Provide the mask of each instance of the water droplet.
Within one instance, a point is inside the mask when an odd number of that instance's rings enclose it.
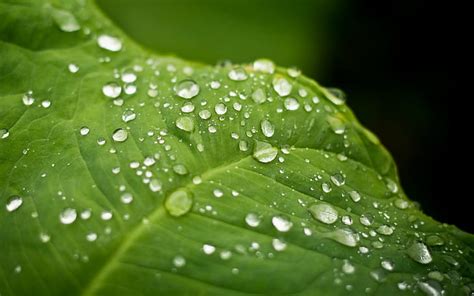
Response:
[[[12,212],[20,208],[23,203],[23,201],[22,197],[15,195],[13,196],[11,196],[7,201],[6,205],[6,209],[8,212]]]
[[[217,198],[218,198],[222,197],[224,193],[223,192],[222,190],[216,188],[216,189],[213,190],[213,195]]]
[[[32,95],[32,94],[33,93],[29,92],[25,94],[24,94],[22,98],[23,104],[26,106],[30,106],[34,103],[35,99]]]
[[[162,184],[159,180],[155,179],[152,179],[149,184],[149,187],[152,192],[157,192],[161,190],[162,188]]]
[[[283,96],[287,96],[291,93],[292,87],[292,86],[284,77],[280,76],[275,76],[275,77],[272,82],[273,88],[280,96],[285,97]]]
[[[339,89],[335,88],[327,88],[323,90],[326,96],[333,104],[338,105],[342,105],[345,103],[346,99],[346,97],[343,91]]]
[[[193,197],[191,193],[187,191],[182,189],[178,189],[169,195],[166,199],[165,203],[165,207],[168,212],[171,216],[179,217],[187,213],[191,210],[193,203]]]
[[[324,236],[333,240],[339,243],[350,247],[354,247],[357,245],[358,239],[358,235],[354,233],[349,229],[338,229],[332,232],[326,233],[322,236]]]
[[[261,121],[261,130],[265,137],[271,137],[273,136],[275,131],[274,127],[271,122],[265,119]]]
[[[90,130],[88,127],[84,126],[85,127],[81,127],[80,130],[80,134],[81,136],[85,136],[89,134]]]
[[[266,73],[273,74],[275,70],[275,66],[273,62],[271,60],[265,59],[259,59],[255,61],[254,60],[253,66],[254,70]]]
[[[210,84],[210,87],[213,89],[219,89],[221,86],[220,82],[216,81],[212,81]]]
[[[285,109],[289,110],[290,111],[294,111],[298,109],[299,109],[300,105],[298,101],[294,98],[288,98],[284,100],[284,105]]]
[[[407,254],[415,261],[422,264],[428,264],[432,261],[432,257],[430,252],[428,248],[424,243],[420,242],[414,242],[407,250]]]
[[[275,228],[279,231],[282,232],[287,232],[292,228],[293,224],[292,222],[285,217],[281,216],[276,216],[272,217],[272,223]]]
[[[202,109],[199,113],[199,117],[202,119],[206,120],[210,118],[211,116],[211,112],[209,110],[205,109],[203,111]]]
[[[190,113],[194,111],[195,107],[193,103],[191,102],[185,102],[181,108],[181,111],[184,113]]]
[[[231,258],[232,256],[232,252],[228,250],[224,250],[220,252],[220,258],[223,260],[227,260]]]
[[[325,182],[323,183],[322,183],[321,187],[323,191],[323,192],[328,193],[332,191],[332,189],[331,185]]]
[[[77,213],[75,209],[71,208],[66,208],[59,214],[60,222],[63,224],[71,224],[75,221],[77,217]]]
[[[187,175],[189,172],[187,168],[184,164],[176,164],[173,166],[173,170],[176,174],[181,175]]]
[[[126,141],[128,137],[128,133],[125,129],[119,128],[115,130],[112,135],[112,139],[116,142],[122,142]]]
[[[44,243],[45,243],[49,242],[51,238],[50,235],[46,234],[48,233],[41,232],[43,233],[40,233],[39,237],[41,242]]]
[[[126,204],[130,204],[133,200],[133,195],[129,193],[125,193],[121,195],[121,199],[120,197],[122,203]]]
[[[74,15],[72,14],[68,11],[56,9],[52,9],[52,15],[53,19],[62,32],[74,32],[80,30],[81,27]]]
[[[242,140],[240,141],[239,142],[239,150],[245,152],[246,150],[247,152],[249,148],[248,146],[248,142],[247,142],[243,140]]]
[[[47,100],[45,100],[41,102],[41,106],[44,108],[49,108],[51,105],[52,104],[51,101]]]
[[[258,227],[260,224],[261,220],[259,216],[257,214],[253,213],[248,213],[245,218],[245,221],[248,226],[253,227]]]
[[[278,149],[274,147],[270,144],[265,142],[257,141],[254,149],[253,156],[256,160],[262,163],[268,163],[274,160],[276,157],[278,153]]]
[[[132,69],[125,69],[124,71],[123,69],[121,76],[121,80],[125,83],[132,83],[136,81],[137,77],[137,76],[133,71]]]
[[[222,103],[217,103],[219,104],[216,104],[214,109],[215,109],[216,114],[220,115],[224,115],[227,111],[227,107],[226,105]]]
[[[293,67],[292,68],[288,68],[287,71],[288,75],[293,78],[295,78],[299,76],[300,74],[301,76],[301,70],[297,68]]]
[[[122,91],[122,87],[118,84],[115,82],[110,82],[103,85],[102,90],[102,92],[106,97],[115,99],[115,98],[119,97]]]
[[[173,258],[173,265],[178,268],[185,266],[186,262],[185,258],[179,255]]]
[[[195,81],[190,79],[186,79],[179,82],[175,87],[175,93],[180,97],[186,99],[191,99],[198,95],[200,91],[200,87],[199,86]]]
[[[207,255],[210,255],[214,253],[216,249],[216,247],[212,245],[208,244],[204,244],[202,247],[203,252]]]
[[[0,139],[6,139],[9,135],[10,134],[8,129],[0,129]]]
[[[361,199],[361,195],[356,191],[352,191],[348,192],[349,195],[354,202],[359,202]]]
[[[398,187],[397,183],[393,181],[393,180],[389,178],[385,178],[386,184],[387,187],[389,191],[393,193],[397,193],[398,191]]]
[[[403,199],[399,198],[395,200],[394,204],[397,208],[402,209],[406,209],[410,206],[409,205],[408,201],[407,201]]]
[[[247,79],[248,77],[248,76],[244,68],[242,67],[236,67],[229,71],[228,75],[229,79],[230,79],[234,81],[243,81]]]
[[[267,97],[264,89],[260,88],[258,88],[252,93],[251,97],[254,102],[258,104],[261,104],[265,102]]]
[[[366,226],[371,226],[374,220],[373,216],[369,214],[362,214],[359,219],[360,223]]]
[[[335,134],[343,134],[345,131],[346,127],[343,121],[337,117],[331,116],[327,116],[327,121],[331,128]]]
[[[194,129],[194,120],[190,117],[186,116],[182,116],[176,119],[176,127],[177,127],[182,130],[188,132],[192,132]]]
[[[110,211],[105,210],[103,211],[102,211],[100,216],[102,220],[107,221],[112,219],[113,215],[114,214]]]
[[[376,231],[380,234],[385,235],[389,235],[393,234],[393,228],[391,226],[385,225],[380,225],[377,229]]]
[[[345,178],[342,174],[338,173],[335,174],[330,177],[330,178],[333,184],[335,184],[337,186],[341,186],[345,184]]]
[[[380,262],[382,263],[381,264],[382,268],[383,268],[388,271],[392,271],[394,270],[394,266],[393,262],[392,262],[388,260],[384,260]]]
[[[427,237],[426,241],[427,245],[432,246],[440,246],[444,245],[444,241],[440,236],[436,235],[431,235]]]
[[[70,73],[77,73],[79,71],[79,67],[75,64],[72,64],[72,63],[68,65],[68,69]]]
[[[96,241],[98,236],[97,233],[91,232],[86,235],[86,240],[90,242],[92,242]]]
[[[136,115],[134,111],[130,110],[127,110],[123,112],[122,116],[122,120],[126,123],[132,121],[136,119]]]
[[[345,260],[343,265],[342,267],[342,271],[347,274],[353,274],[355,271],[355,266],[351,264],[351,263],[346,260]]]
[[[419,289],[423,292],[428,296],[441,296],[445,294],[440,291],[443,290],[439,287],[435,287],[435,283],[433,282],[418,282],[417,284]]]
[[[98,46],[104,49],[109,51],[116,52],[120,51],[122,48],[122,43],[120,39],[119,38],[108,35],[102,34],[104,35],[101,35],[97,38],[97,42]]]
[[[276,238],[272,240],[272,245],[275,250],[279,252],[285,250],[287,246],[286,242],[283,241],[277,238]]]
[[[82,211],[80,215],[81,219],[86,220],[87,220],[91,217],[92,213],[90,209],[85,209],[87,210]]]
[[[338,218],[338,214],[337,210],[330,205],[325,203],[318,203],[310,206],[308,210],[314,218],[326,224],[332,224],[336,222]]]

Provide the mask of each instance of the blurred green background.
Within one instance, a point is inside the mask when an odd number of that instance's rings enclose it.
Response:
[[[269,58],[283,66],[295,66],[325,86],[339,87],[348,94],[348,102],[362,123],[377,134],[392,153],[398,165],[404,189],[411,198],[421,203],[425,212],[444,222],[455,224],[467,230],[472,225],[468,215],[463,215],[459,205],[467,198],[462,188],[454,186],[459,181],[457,176],[448,172],[457,171],[457,163],[447,156],[455,153],[451,144],[452,130],[457,128],[450,117],[446,103],[459,88],[458,68],[463,62],[463,55],[452,45],[457,43],[457,38],[450,32],[458,30],[457,15],[446,6],[439,6],[432,2],[416,0],[383,1],[343,0],[239,0],[97,0],[103,11],[130,36],[145,46],[159,53],[176,55],[188,59],[215,64],[223,60],[235,62],[248,62],[261,57]]]

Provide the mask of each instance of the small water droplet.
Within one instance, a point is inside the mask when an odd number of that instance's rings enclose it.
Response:
[[[221,86],[220,82],[216,81],[212,81],[210,84],[210,87],[213,89],[219,89]]]
[[[258,104],[261,104],[265,102],[267,98],[266,94],[264,89],[260,88],[258,88],[252,93],[251,97],[254,102]]]
[[[118,84],[115,82],[110,82],[103,85],[102,90],[102,92],[106,97],[115,99],[115,98],[119,97],[122,91],[122,87]]]
[[[361,199],[361,194],[360,196],[359,192],[355,191],[351,191],[348,193],[351,198],[354,202],[359,202]]]
[[[293,78],[295,78],[299,76],[300,74],[301,76],[301,70],[297,68],[293,67],[292,68],[288,68],[287,71],[288,75]]]
[[[389,178],[385,178],[386,184],[388,190],[393,193],[397,193],[398,191],[398,187],[397,183],[393,181],[393,180]]]
[[[323,90],[326,96],[333,104],[338,105],[342,105],[346,102],[346,98],[345,94],[342,90],[335,88],[327,88]]]
[[[359,219],[360,223],[366,226],[371,226],[374,220],[373,216],[369,214],[362,214]]]
[[[256,141],[256,144],[254,149],[253,156],[256,160],[262,163],[268,163],[274,160],[276,157],[278,153],[278,149],[274,147],[270,144],[265,142],[260,141]]]
[[[346,127],[343,121],[337,117],[328,115],[330,116],[327,116],[327,121],[334,133],[339,135],[344,133],[346,128]]]
[[[440,236],[436,235],[431,235],[427,237],[426,241],[427,245],[432,246],[440,246],[444,245],[444,241]]]
[[[177,127],[182,130],[188,132],[192,132],[194,129],[194,120],[190,117],[186,116],[182,116],[176,119],[176,127]]]
[[[190,79],[186,79],[179,82],[175,87],[175,93],[180,97],[186,99],[191,99],[198,95],[200,91],[200,87],[199,86],[195,81]]]
[[[234,81],[243,81],[247,79],[248,77],[248,76],[244,68],[239,66],[240,67],[236,67],[229,71],[228,75],[229,79],[233,80]]]
[[[178,268],[182,267],[186,265],[186,261],[184,257],[179,255],[173,258],[173,265]]]
[[[85,127],[81,127],[80,130],[80,134],[81,136],[85,136],[89,134],[90,130],[88,127],[84,126]]]
[[[114,214],[110,211],[105,210],[103,211],[102,211],[100,216],[102,220],[107,221],[112,219],[113,215]]]
[[[7,201],[6,205],[6,209],[8,212],[12,212],[20,208],[23,203],[23,198],[17,195],[12,195]]]
[[[77,213],[75,209],[71,208],[65,208],[60,214],[59,216],[60,220],[61,223],[67,225],[67,224],[71,224],[75,221],[77,217]]]
[[[133,200],[133,195],[129,193],[125,193],[121,195],[121,199],[120,197],[122,203],[126,204],[130,204]]]
[[[216,104],[214,109],[215,109],[216,114],[221,115],[222,115],[226,114],[227,110],[227,106],[226,105],[222,103],[217,103],[219,104]]]
[[[394,263],[388,260],[385,260],[381,261],[381,264],[382,268],[383,268],[388,271],[393,271],[394,269]]]
[[[299,109],[300,105],[297,99],[293,98],[288,98],[284,100],[284,105],[285,109],[289,110],[290,111],[294,111],[298,109]]]
[[[52,104],[51,101],[47,100],[45,100],[41,102],[41,106],[44,108],[49,108],[51,105]]]
[[[272,245],[275,250],[279,252],[284,251],[287,247],[287,243],[277,238],[276,238],[272,240]]]
[[[395,200],[394,205],[398,208],[403,210],[408,208],[409,206],[409,205],[408,201],[407,201],[403,199],[399,198]]]
[[[228,250],[224,250],[220,252],[220,258],[223,260],[227,260],[231,258],[232,256],[232,252]]]
[[[186,190],[178,189],[172,193],[166,198],[165,203],[165,207],[168,212],[171,216],[179,217],[187,213],[191,210],[193,203],[193,197],[191,193]]]
[[[202,119],[206,120],[210,118],[212,114],[211,113],[209,110],[205,109],[203,111],[202,109],[199,113],[199,117]]]
[[[275,65],[273,62],[273,61],[266,59],[258,59],[253,63],[253,67],[255,71],[259,71],[265,73],[273,74],[275,70]]]
[[[68,11],[64,10],[56,9],[52,9],[52,15],[53,19],[62,32],[74,32],[79,31],[81,27],[74,15]]]
[[[445,294],[440,290],[442,290],[440,286],[439,288],[439,283],[437,286],[434,281],[430,281],[428,282],[418,282],[417,284],[419,289],[423,292],[428,296],[441,296]]]
[[[152,179],[149,184],[149,187],[152,192],[157,192],[161,190],[162,188],[162,183],[157,179]]]
[[[70,73],[77,73],[79,71],[79,67],[75,64],[72,63],[68,65],[68,69]]]
[[[275,216],[273,217],[272,218],[272,223],[275,228],[280,232],[287,232],[292,228],[293,224],[292,222],[285,217],[281,216]]]
[[[349,229],[338,229],[332,232],[326,233],[322,236],[324,236],[333,240],[339,243],[350,247],[354,247],[356,246],[359,239],[357,234],[356,234]]]
[[[342,266],[342,271],[347,274],[353,274],[355,271],[355,266],[351,264],[351,263],[346,260],[345,260],[343,265]]]
[[[26,106],[30,106],[35,102],[35,98],[32,96],[32,92],[31,91],[23,95],[22,100],[24,105]]]
[[[261,121],[261,130],[265,137],[271,137],[274,135],[275,129],[271,122],[268,120],[265,119]]]
[[[323,192],[328,193],[332,191],[332,189],[331,185],[325,182],[323,183],[322,183],[321,187],[323,191]]]
[[[376,231],[380,234],[385,235],[389,235],[393,234],[393,228],[391,226],[385,225],[380,225],[377,229]]]
[[[337,186],[341,186],[345,184],[345,178],[341,173],[337,173],[333,175],[330,178],[333,184]]]
[[[97,43],[99,47],[109,51],[116,52],[120,51],[122,48],[122,43],[120,39],[119,38],[108,35],[102,34],[104,35],[100,35],[97,39]]]
[[[257,214],[253,213],[248,213],[245,218],[245,221],[248,226],[253,227],[258,227],[260,224],[261,220],[259,216]]]
[[[310,206],[308,210],[314,218],[325,224],[331,224],[335,223],[338,219],[338,214],[337,210],[330,205],[325,203],[318,203]]]
[[[51,237],[47,233],[41,232],[39,236],[40,240],[42,243],[46,243],[50,241]]]
[[[181,111],[184,113],[190,113],[194,111],[195,107],[193,103],[191,102],[185,102],[181,108]]]
[[[420,242],[414,242],[407,250],[407,254],[415,261],[422,264],[428,264],[432,261],[432,257],[430,252],[428,248],[424,243]]]
[[[210,244],[204,244],[202,247],[203,252],[207,255],[210,255],[214,253],[216,249],[216,247]]]
[[[127,110],[123,112],[122,117],[123,122],[127,123],[128,122],[132,121],[136,119],[136,115],[134,111],[130,110]]]
[[[285,97],[283,96],[287,96],[291,93],[292,87],[292,85],[282,76],[275,76],[275,77],[272,82],[273,88],[280,96]]]
[[[176,174],[181,175],[187,175],[189,172],[187,168],[184,164],[176,164],[173,166],[173,170]]]
[[[5,129],[0,129],[0,139],[6,139],[9,135],[10,134],[8,129],[7,129],[3,128]]]
[[[90,242],[92,242],[96,241],[98,236],[97,233],[93,232],[91,232],[86,235],[86,240]]]
[[[128,137],[128,133],[125,129],[119,128],[115,130],[112,135],[112,139],[116,142],[122,142],[126,141]]]
[[[223,191],[217,188],[213,190],[213,195],[217,198],[218,198],[222,197],[224,193],[223,192]]]

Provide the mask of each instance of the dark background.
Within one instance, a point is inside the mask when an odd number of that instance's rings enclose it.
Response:
[[[412,199],[419,202],[426,213],[439,220],[472,232],[466,188],[470,186],[467,161],[471,158],[469,146],[461,137],[470,137],[466,103],[471,95],[462,80],[469,72],[464,42],[471,35],[462,23],[461,8],[451,4],[438,5],[433,1],[403,0],[396,1],[334,0],[295,0],[291,1],[259,0],[228,1],[222,0],[102,0],[98,2],[106,13],[133,38],[157,52],[174,54],[190,59],[213,63],[223,59],[229,59],[235,62],[247,62],[260,57],[267,57],[284,66],[298,66],[306,74],[326,86],[335,86],[344,90],[348,95],[348,103],[363,124],[376,133],[395,158],[405,192]]]

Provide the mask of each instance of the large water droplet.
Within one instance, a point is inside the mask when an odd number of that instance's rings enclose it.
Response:
[[[52,9],[52,16],[55,22],[62,31],[67,32],[74,32],[80,30],[81,27],[74,15],[72,14],[68,11],[56,9]]]
[[[248,76],[244,68],[242,67],[236,67],[229,71],[228,75],[229,79],[233,80],[234,81],[242,81],[247,79],[248,77]]]
[[[181,216],[187,213],[191,210],[193,203],[193,197],[191,193],[186,190],[178,189],[169,195],[166,199],[165,203],[165,207],[169,214],[176,217]]]
[[[265,119],[261,121],[261,130],[265,137],[272,137],[274,134],[275,130],[273,124],[268,120]]]
[[[290,220],[285,217],[281,216],[276,216],[272,217],[272,223],[275,228],[279,231],[282,232],[287,232],[292,228],[293,224]]]
[[[115,98],[119,97],[122,91],[122,87],[118,84],[115,82],[109,82],[102,87],[102,91],[105,96],[109,98]]]
[[[185,116],[181,116],[183,117],[179,117],[176,121],[176,126],[180,129],[187,132],[192,132],[194,129],[194,121],[191,117]]]
[[[123,112],[122,116],[122,120],[126,123],[134,120],[135,118],[136,120],[136,115],[134,111],[130,110],[127,110]]]
[[[260,217],[257,214],[253,213],[248,213],[245,218],[245,221],[248,226],[253,227],[258,227],[261,221]]]
[[[274,160],[276,157],[278,153],[278,149],[274,147],[270,144],[265,142],[260,141],[256,141],[256,144],[254,149],[253,156],[256,160],[262,163],[268,163]]]
[[[343,91],[339,89],[335,88],[327,88],[323,90],[326,96],[333,104],[338,105],[343,105],[345,102],[346,101],[346,97]]]
[[[216,104],[214,109],[215,109],[216,114],[220,115],[224,115],[227,111],[227,107],[226,105],[222,103],[217,103],[219,104]]]
[[[314,218],[326,224],[332,224],[336,222],[338,218],[338,214],[337,210],[330,205],[325,203],[318,203],[310,206],[308,210]]]
[[[32,92],[27,92],[29,93],[24,94],[22,98],[23,104],[26,106],[30,106],[34,103],[35,99],[32,95]]]
[[[344,245],[351,247],[355,247],[357,245],[358,239],[358,235],[353,232],[349,229],[338,229],[332,232],[326,233],[325,232],[324,236]]]
[[[119,38],[108,35],[102,34],[104,35],[100,35],[97,39],[97,44],[102,48],[109,51],[116,52],[120,51],[122,48],[122,43],[120,39]]]
[[[175,87],[175,93],[180,97],[185,99],[189,99],[193,98],[199,94],[200,88],[198,84],[193,80],[189,79],[187,79],[179,82]]]
[[[6,209],[8,212],[12,212],[20,208],[23,203],[23,201],[22,197],[15,195],[13,196],[11,196],[7,201],[6,205]]]
[[[112,135],[112,139],[116,142],[122,142],[126,141],[128,137],[128,133],[125,129],[119,128],[115,130]]]
[[[253,66],[254,70],[266,73],[273,74],[275,70],[275,65],[273,62],[273,61],[266,59],[259,59],[255,61],[254,60]]]
[[[341,186],[345,184],[345,178],[341,173],[337,173],[333,175],[330,178],[333,184],[335,184],[337,186]]]
[[[351,191],[348,193],[351,198],[354,202],[359,202],[361,199],[361,194],[360,196],[359,192],[355,191]]]
[[[272,82],[273,88],[280,96],[285,97],[283,96],[287,96],[291,93],[292,87],[292,86],[284,77],[280,76],[276,76],[273,80]]]
[[[407,254],[415,261],[422,264],[427,264],[431,262],[432,262],[432,257],[430,252],[428,248],[424,243],[420,242],[414,242],[407,250]]]
[[[66,208],[59,214],[60,222],[63,224],[71,224],[76,220],[77,216],[77,212],[75,209],[71,208]]]

